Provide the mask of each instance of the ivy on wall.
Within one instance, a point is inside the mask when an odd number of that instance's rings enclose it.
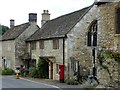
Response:
[[[104,62],[111,59],[112,60],[114,60],[118,62],[119,64],[120,62],[120,52],[110,49],[103,47],[102,49],[98,51],[98,59],[101,66],[105,69],[106,69],[110,76],[111,76],[109,69],[108,69],[107,65],[103,64]],[[109,77],[111,78],[113,77]]]
[[[98,58],[102,64],[103,59],[104,60],[111,59],[115,59],[113,60],[120,62],[120,52],[109,49],[103,48],[100,50],[99,50],[98,54]]]

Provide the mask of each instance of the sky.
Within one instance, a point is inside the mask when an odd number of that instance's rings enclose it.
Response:
[[[95,0],[0,0],[0,24],[3,25],[8,26],[9,28],[10,24],[10,19],[14,19],[15,21],[15,25],[17,25],[28,22],[28,14],[31,13],[37,13],[37,23],[40,27],[41,23],[41,15],[43,12],[43,10],[49,10],[50,15],[50,19],[53,19],[62,15],[70,13],[81,9],[85,7],[89,6],[94,3]]]

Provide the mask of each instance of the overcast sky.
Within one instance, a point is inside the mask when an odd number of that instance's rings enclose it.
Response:
[[[94,3],[95,0],[0,0],[0,24],[5,25],[9,27],[9,21],[10,19],[14,19],[15,21],[15,25],[18,25],[23,23],[28,22],[28,14],[31,13],[37,13],[37,23],[40,27],[41,23],[41,14],[43,11],[44,10],[49,10],[49,11],[51,15],[51,19],[58,17],[65,14],[70,13],[74,11],[79,10],[82,8],[86,7]]]

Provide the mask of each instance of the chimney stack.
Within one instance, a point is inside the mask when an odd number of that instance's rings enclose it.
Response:
[[[15,23],[14,19],[10,19],[10,28],[14,27]]]
[[[48,10],[43,10],[41,23],[41,26],[46,23],[46,21],[50,20],[50,15]]]
[[[33,22],[37,23],[37,13],[29,13],[29,22]]]

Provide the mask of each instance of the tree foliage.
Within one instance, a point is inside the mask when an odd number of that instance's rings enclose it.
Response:
[[[0,35],[3,35],[9,28],[9,27],[2,25],[0,25]]]

